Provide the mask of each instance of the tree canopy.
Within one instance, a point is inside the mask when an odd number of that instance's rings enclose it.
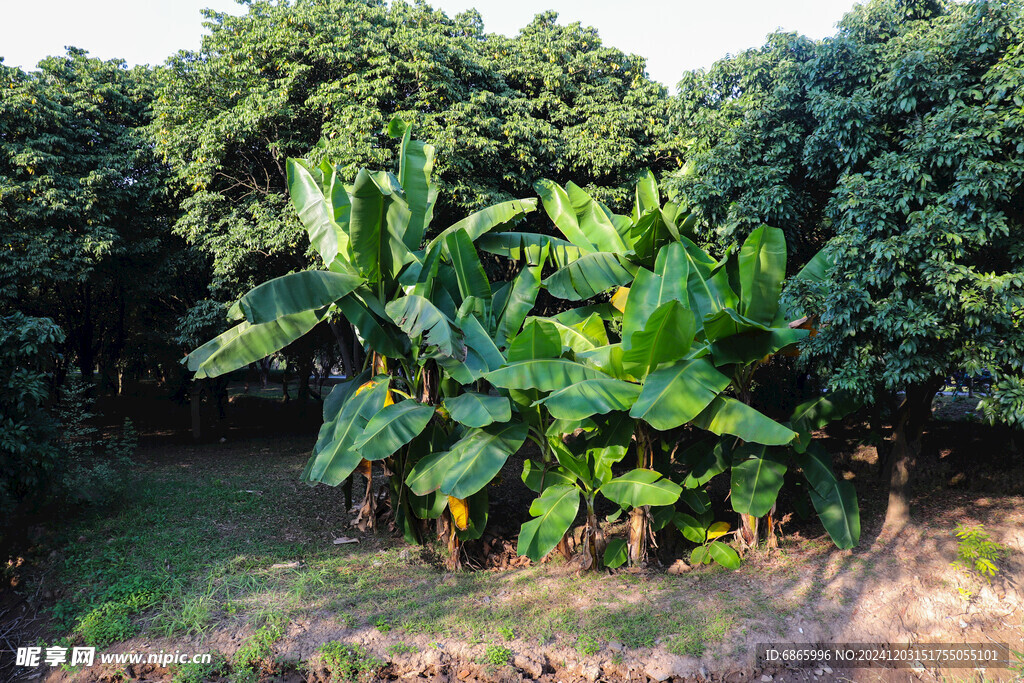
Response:
[[[377,0],[298,1],[291,3],[252,2],[244,16],[208,13],[210,34],[198,52],[181,52],[160,73],[154,129],[159,150],[185,186],[184,212],[175,229],[212,257],[223,298],[232,298],[271,276],[306,267],[315,258],[286,202],[284,161],[288,156],[331,157],[350,176],[361,166],[389,167],[397,149],[384,130],[393,114],[414,120],[419,135],[437,148],[438,224],[449,224],[466,213],[500,201],[531,195],[531,183],[542,177],[615,187],[630,184],[644,167],[674,164],[664,138],[666,92],[645,75],[643,59],[604,46],[594,29],[557,25],[555,13],[541,14],[515,38],[486,34],[479,14],[472,11],[451,18],[425,4],[387,3]],[[619,190],[616,199],[626,201],[626,190]]]

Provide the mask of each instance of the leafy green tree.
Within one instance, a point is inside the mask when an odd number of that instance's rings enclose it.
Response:
[[[149,75],[145,68],[126,69],[123,62],[89,58],[84,51],[71,48],[66,56],[45,58],[32,73],[0,65],[0,245],[0,300],[31,314],[50,317],[67,333],[62,349],[67,360],[73,360],[88,381],[98,365],[112,383],[126,372],[139,371],[177,354],[171,343],[174,320],[188,308],[190,292],[202,288],[203,265],[170,230],[175,211],[165,187],[167,177],[146,136],[151,98]]]
[[[1021,335],[1024,256],[1018,236],[1024,221],[1024,89],[1024,9],[1020,2],[953,2],[874,0],[848,13],[835,36],[813,45],[793,38],[794,51],[779,50],[779,35],[761,52],[747,53],[708,73],[724,75],[702,102],[717,105],[718,113],[699,114],[690,94],[681,94],[679,123],[696,122],[692,174],[675,179],[674,188],[705,213],[705,227],[718,224],[726,237],[762,221],[774,221],[810,242],[827,242],[826,253],[816,267],[824,282],[797,284],[790,291],[805,313],[817,315],[819,332],[806,346],[828,383],[870,400],[892,404],[893,438],[888,464],[891,471],[887,528],[897,530],[909,521],[909,482],[934,394],[950,371],[990,369],[996,378],[993,396],[982,401],[987,415],[1021,426]],[[791,266],[800,267],[812,252],[806,251]],[[771,68],[755,67],[762,58]],[[724,74],[735,73],[730,87]]]
[[[217,299],[232,300],[267,279],[305,268],[318,260],[286,200],[286,157],[331,158],[350,179],[360,167],[385,168],[396,160],[397,145],[383,130],[394,114],[416,123],[418,135],[438,149],[433,174],[440,190],[435,210],[438,225],[447,225],[484,206],[529,195],[532,182],[541,176],[607,185],[623,185],[646,166],[661,168],[674,163],[661,141],[666,120],[664,88],[645,77],[643,60],[603,46],[595,31],[575,25],[559,26],[551,13],[540,16],[514,39],[485,34],[479,14],[471,11],[451,18],[425,4],[386,3],[381,0],[294,1],[289,3],[251,2],[244,16],[208,13],[210,33],[197,53],[184,52],[171,59],[161,73],[153,127],[159,152],[171,163],[187,195],[175,230],[213,258]]]

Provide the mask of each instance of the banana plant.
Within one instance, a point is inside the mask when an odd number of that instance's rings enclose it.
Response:
[[[482,478],[473,466],[480,461],[479,452],[507,454],[517,449],[519,423],[491,405],[503,424],[485,424],[468,406],[449,413],[441,404],[438,388],[447,367],[457,384],[475,381],[482,373],[504,363],[485,325],[516,334],[539,289],[539,268],[529,269],[493,296],[471,243],[491,229],[511,225],[536,208],[536,199],[515,200],[488,207],[452,225],[426,243],[438,191],[431,181],[434,147],[411,139],[411,126],[396,118],[387,130],[400,139],[398,174],[360,169],[351,185],[344,184],[338,167],[326,161],[316,165],[301,159],[287,160],[287,184],[292,203],[326,269],[302,271],[266,282],[244,295],[228,312],[238,325],[189,354],[184,361],[198,378],[222,375],[278,351],[322,322],[343,319],[351,324],[366,349],[370,369],[333,389],[324,401],[324,422],[302,477],[307,483],[341,484],[358,468],[369,477],[373,462],[382,461],[400,483],[421,458],[442,448],[466,455],[471,482]],[[411,520],[438,509],[437,497],[415,497],[399,484],[395,514],[407,536],[416,536]],[[480,491],[464,483],[448,502],[458,509],[457,520],[482,507],[472,497]],[[477,525],[467,520],[463,533]],[[461,415],[470,415],[464,425],[457,421]]]

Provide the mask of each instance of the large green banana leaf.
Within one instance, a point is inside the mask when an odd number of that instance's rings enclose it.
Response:
[[[856,493],[852,483],[838,478],[835,474],[831,465],[831,456],[816,443],[812,443],[805,453],[796,455],[796,460],[811,487],[811,500],[826,530],[839,548],[852,548],[859,542],[860,530],[859,510]]]
[[[318,482],[336,486],[351,474],[363,458],[354,445],[356,441],[362,434],[369,420],[383,409],[389,386],[389,378],[385,376],[375,377],[370,386],[354,392],[347,400],[333,423],[333,428],[329,433],[329,438],[318,441],[310,460],[303,475],[303,480],[309,483]]]
[[[548,247],[548,252],[556,267],[563,267],[579,258],[587,252],[565,240],[545,235],[533,233],[504,232],[484,234],[477,242],[477,246],[484,251],[509,258],[516,261],[524,259],[531,265],[537,265],[543,261],[544,248]]]
[[[642,419],[659,431],[672,429],[692,420],[708,407],[729,384],[731,379],[716,370],[706,358],[681,361],[651,373],[646,379],[641,393],[629,414],[636,419]]]
[[[683,308],[687,308],[685,301],[686,292],[670,281],[646,269],[639,269],[629,289],[622,320],[622,331],[623,347],[628,350],[632,345],[632,338],[635,333],[645,328],[648,322],[658,308],[668,302],[674,300],[681,301]]]
[[[727,470],[731,463],[731,453],[722,439],[716,440],[705,440],[693,446],[685,456],[690,464],[690,470],[683,482],[683,486],[688,489],[695,489],[707,483],[713,477]]]
[[[516,452],[521,447],[527,436],[528,426],[525,422],[514,421],[471,430],[449,450],[449,468],[445,474],[439,489],[443,494],[457,498],[467,498],[487,485],[497,474],[505,463],[509,455]]]
[[[507,299],[500,308],[496,305],[494,309],[494,313],[497,319],[497,327],[494,339],[499,346],[506,347],[519,332],[529,313],[534,307],[541,283],[541,275],[542,265],[535,266],[524,266],[511,283]]]
[[[477,253],[469,236],[465,230],[461,229],[447,235],[445,239],[445,245],[457,277],[459,291],[463,300],[472,297],[479,297],[490,300],[491,294],[491,288]]]
[[[412,126],[396,117],[389,123],[389,134],[393,137],[401,137],[398,180],[404,191],[410,215],[405,233],[402,237],[405,246],[412,251],[419,249],[425,231],[431,220],[438,189],[430,182],[434,162],[435,150],[432,145],[411,139]]]
[[[372,283],[380,282],[383,275],[392,271],[391,254],[388,243],[388,235],[385,225],[386,198],[371,172],[360,169],[356,177],[350,197],[352,206],[349,229],[351,240],[350,246],[354,263],[362,276]]]
[[[365,299],[356,293],[352,293],[337,301],[337,305],[349,322],[355,327],[359,334],[372,350],[391,358],[402,356],[408,347],[408,341],[405,337],[388,331],[382,323],[377,314],[373,313],[365,303]],[[385,312],[383,318],[388,323],[393,323]]]
[[[635,384],[608,377],[581,381],[555,391],[545,398],[538,400],[534,405],[544,405],[553,417],[564,420],[580,420],[598,414],[604,414],[614,411],[628,411],[633,406],[641,392],[641,387]]]
[[[462,340],[462,334],[448,318],[426,298],[414,294],[390,302],[386,305],[387,315],[412,339],[419,339],[425,357],[448,357],[463,361],[466,357],[466,348]]]
[[[633,333],[630,337],[630,343],[623,356],[623,369],[635,377],[644,377],[655,370],[663,363],[675,361],[686,357],[692,344],[696,328],[696,323],[692,312],[683,307],[682,303],[674,299],[664,303],[654,310],[641,330]]]
[[[510,421],[512,414],[509,399],[503,396],[494,396],[468,391],[455,397],[444,399],[444,406],[448,411],[453,420],[471,428],[483,428],[495,422],[502,423]]]
[[[625,352],[621,344],[609,344],[585,351],[579,351],[574,354],[577,361],[600,370],[604,374],[620,380],[638,382],[640,378],[633,376],[624,369],[624,360]]]
[[[596,252],[601,250],[582,230],[578,220],[571,200],[565,190],[557,184],[547,179],[541,179],[534,184],[534,189],[540,197],[546,212],[559,231],[573,244],[588,252]]]
[[[455,223],[441,232],[429,243],[427,251],[443,246],[444,239],[450,234],[459,230],[465,230],[473,243],[490,230],[503,226],[509,226],[521,220],[524,215],[536,210],[537,200],[532,198],[507,201],[482,209]]]
[[[755,409],[729,397],[719,396],[714,399],[702,412],[693,419],[694,425],[719,435],[729,434],[749,442],[767,445],[786,445],[797,437],[796,433],[764,415]]]
[[[195,378],[200,379],[216,377],[244,367],[253,362],[260,360],[281,349],[310,331],[323,317],[325,309],[314,311],[310,310],[284,316],[272,321],[255,325],[243,322],[203,345],[188,355],[185,360],[188,369],[196,372]]]
[[[622,507],[639,507],[647,505],[656,506],[672,505],[678,500],[682,490],[680,486],[669,480],[662,478],[658,472],[652,470],[638,468],[612,480],[601,486],[600,492],[610,500]]]
[[[775,353],[804,339],[809,335],[808,330],[784,328],[764,330],[753,330],[717,339],[711,343],[710,351],[716,365],[738,364],[745,365]]]
[[[330,265],[340,253],[345,254],[348,249],[348,235],[335,220],[335,208],[331,204],[330,198],[325,200],[325,196],[310,169],[303,160],[289,158],[286,163],[287,184],[290,198],[301,222],[305,228],[313,247],[320,255],[325,265]],[[349,202],[346,194],[342,206],[347,206]]]
[[[537,563],[556,546],[568,530],[577,515],[580,502],[580,493],[576,486],[557,484],[545,488],[542,494],[531,504],[530,513],[536,518],[523,524],[518,538],[517,553],[528,557]]]
[[[614,253],[624,253],[630,249],[624,241],[616,225],[613,215],[605,206],[595,200],[583,190],[570,181],[566,186],[566,192],[572,204],[572,208],[577,220],[578,226],[589,242],[595,246],[597,250]]]
[[[745,316],[761,323],[770,324],[775,317],[778,308],[786,267],[786,241],[782,230],[762,225],[749,234],[741,248],[738,256],[740,287],[740,313]]]
[[[405,400],[385,407],[378,413],[372,416],[353,446],[364,459],[372,461],[383,459],[393,454],[423,431],[432,417],[434,410],[431,406],[422,404],[411,400]]]
[[[322,308],[355,290],[364,280],[358,276],[317,270],[309,270],[290,274],[270,280],[254,288],[241,297],[236,304],[240,313],[252,324],[266,323],[284,316]]]
[[[625,285],[632,281],[635,267],[611,252],[595,252],[586,254],[557,271],[543,281],[544,285],[553,296],[562,299],[577,301],[590,298],[613,287]]]
[[[516,362],[485,374],[484,378],[495,386],[511,389],[538,389],[542,391],[554,391],[585,380],[605,378],[604,373],[576,362],[564,359],[533,359]]]
[[[660,195],[654,175],[649,169],[644,169],[640,175],[635,186],[634,203],[631,217],[634,224],[638,223],[641,217],[649,212],[660,209]]]
[[[455,462],[455,457],[450,455],[449,451],[444,451],[429,454],[418,461],[410,471],[406,479],[406,484],[413,493],[420,496],[425,496],[439,489],[449,468]]]
[[[509,363],[527,360],[545,358],[558,358],[562,351],[562,342],[560,333],[555,323],[542,319],[532,318],[527,321],[522,330],[512,341],[508,348],[507,357]]]
[[[575,486],[577,477],[561,466],[549,467],[546,470],[543,466],[535,464],[531,459],[525,459],[521,479],[528,488],[537,493],[541,493],[550,486],[559,485]]]
[[[605,326],[599,315],[595,313],[588,318],[580,322],[568,326],[555,318],[537,318],[537,320],[543,320],[553,325],[559,335],[562,348],[570,349],[575,353],[590,351],[601,346],[606,346],[609,342]]]
[[[748,443],[740,446],[733,451],[733,461],[731,471],[731,500],[733,509],[740,513],[760,517],[768,513],[775,503],[783,482],[787,466],[783,457],[775,450],[761,445]]]

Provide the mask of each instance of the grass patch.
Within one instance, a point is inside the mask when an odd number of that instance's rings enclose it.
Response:
[[[360,683],[371,680],[376,672],[385,665],[384,661],[367,652],[364,647],[333,641],[320,647],[308,668],[319,672],[321,679],[336,683]]]

